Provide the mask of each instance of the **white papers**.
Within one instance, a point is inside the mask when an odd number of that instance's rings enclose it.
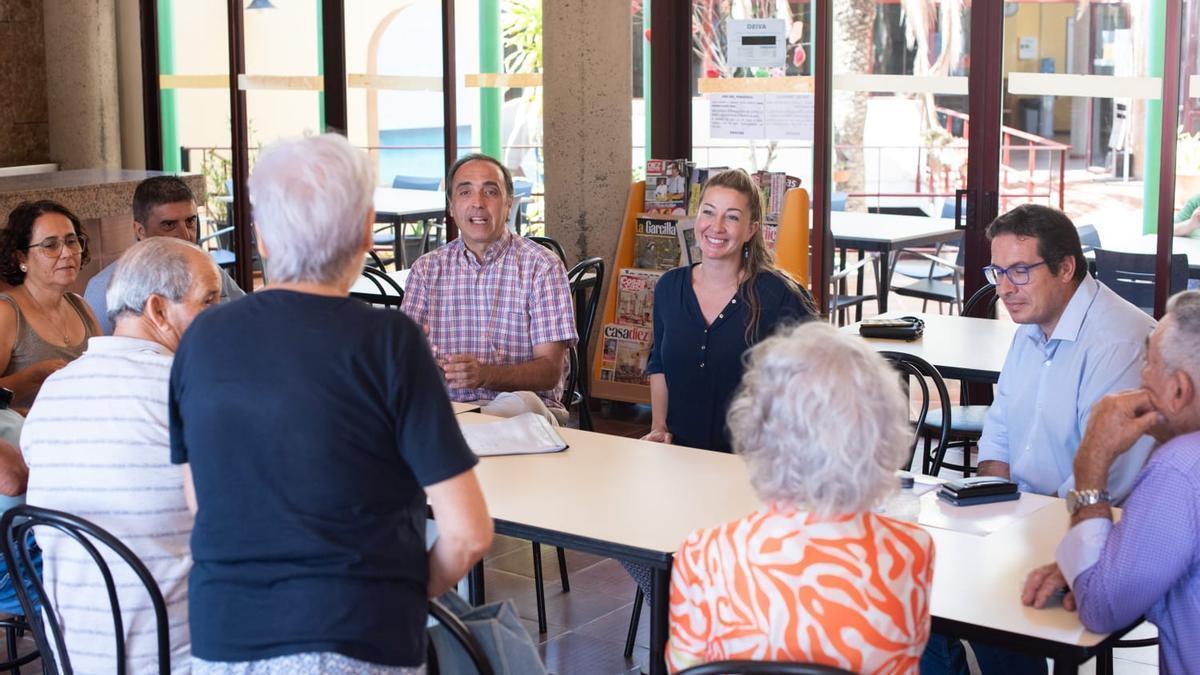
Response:
[[[808,93],[734,93],[730,94],[714,94],[710,96],[710,137],[717,138],[784,140],[813,140],[815,102],[813,95]]]
[[[549,453],[567,449],[567,444],[548,421],[543,416],[531,412],[494,422],[461,425],[461,430],[471,449],[479,456]]]

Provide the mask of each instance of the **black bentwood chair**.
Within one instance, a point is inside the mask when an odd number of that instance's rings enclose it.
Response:
[[[111,570],[96,546],[96,542],[102,544],[121,558],[140,580],[150,599],[155,617],[159,674],[170,674],[170,655],[168,617],[165,602],[152,575],[134,553],[113,535],[91,522],[67,513],[22,504],[7,510],[0,521],[5,543],[3,551],[4,560],[14,578],[14,587],[26,616],[30,618],[35,640],[42,657],[44,672],[70,675],[73,671],[54,608],[48,606],[45,589],[40,579],[31,572],[34,568],[29,548],[32,538],[27,536],[35,526],[55,529],[74,540],[89,554],[101,573],[109,598],[115,638],[115,674],[125,675],[127,666],[123,621],[116,587]],[[30,583],[48,611],[39,615],[25,587]],[[56,649],[51,649],[51,638]]]
[[[932,395],[936,394],[940,409],[943,413],[937,430],[938,442],[937,447],[927,450],[922,458],[922,472],[928,475],[936,476],[941,468],[948,443],[952,419],[950,398],[944,380],[938,370],[931,364],[919,357],[904,353],[883,351],[878,354],[890,361],[893,366],[904,378],[906,392],[910,388],[911,382],[915,380],[921,392],[919,413],[913,424],[916,431],[927,427],[931,405]],[[912,467],[919,434],[915,432],[911,444],[908,468]],[[931,381],[935,389],[932,393],[929,385]]]
[[[806,663],[733,660],[707,663],[680,671],[677,675],[856,675],[851,671],[845,670],[834,666]]]
[[[970,387],[964,381],[961,386],[960,405],[950,407],[951,422],[949,432],[950,439],[946,448],[961,447],[963,459],[961,465],[943,461],[942,467],[960,471],[965,478],[975,471],[971,461],[971,453],[981,437],[984,423],[989,409],[989,405],[971,405],[969,395]],[[995,309],[998,298],[994,285],[988,284],[978,290],[963,306],[961,316],[966,317],[996,319]],[[922,431],[925,438],[925,452],[928,457],[931,452],[932,435],[938,433],[942,426],[940,410],[932,410],[927,415]]]

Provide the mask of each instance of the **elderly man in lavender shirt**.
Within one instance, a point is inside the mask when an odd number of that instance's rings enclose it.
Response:
[[[1095,405],[1074,463],[1075,489],[1068,493],[1067,505],[1072,514],[1072,527],[1057,548],[1056,563],[1036,569],[1028,577],[1022,599],[1028,605],[1044,607],[1048,601],[1069,588],[1062,604],[1069,609],[1078,608],[1081,621],[1090,631],[1111,632],[1125,628],[1144,616],[1160,630],[1160,667],[1164,673],[1200,673],[1200,549],[1196,533],[1200,511],[1200,292],[1190,291],[1173,297],[1167,313],[1150,337],[1141,388],[1106,396]],[[1136,478],[1119,523],[1114,524],[1108,487],[1110,465],[1148,432],[1160,443]]]

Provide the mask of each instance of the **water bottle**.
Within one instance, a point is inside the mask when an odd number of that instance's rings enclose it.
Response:
[[[921,508],[919,496],[914,491],[915,480],[910,472],[902,471],[897,473],[900,484],[900,491],[889,501],[885,514],[896,519],[917,523]]]

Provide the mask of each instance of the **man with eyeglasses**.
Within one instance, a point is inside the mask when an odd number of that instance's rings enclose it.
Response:
[[[1106,394],[1138,387],[1148,337],[1155,327],[1155,320],[1089,275],[1077,230],[1065,213],[1043,206],[1026,203],[1000,216],[989,225],[986,235],[991,243],[991,264],[983,269],[1013,320],[1019,324],[1000,376],[978,446],[980,475],[1001,476],[1015,481],[1022,491],[1070,498],[1074,491],[1073,462],[1093,405]],[[1111,466],[1105,498],[1118,503],[1128,494],[1152,447],[1153,439],[1145,435]],[[982,673],[1046,673],[1046,661],[972,643]],[[957,641],[934,634],[922,659],[922,673],[967,673],[965,656]]]
[[[134,235],[136,241],[158,236],[173,237],[195,244],[199,225],[199,218],[193,192],[182,180],[174,176],[155,176],[142,181],[135,190],[132,205],[134,220]],[[84,297],[95,313],[101,329],[106,336],[112,333],[114,324],[107,314],[106,290],[116,266],[115,261],[97,273],[87,284]],[[224,303],[242,297],[245,293],[225,271],[220,269],[221,287],[220,302]]]

